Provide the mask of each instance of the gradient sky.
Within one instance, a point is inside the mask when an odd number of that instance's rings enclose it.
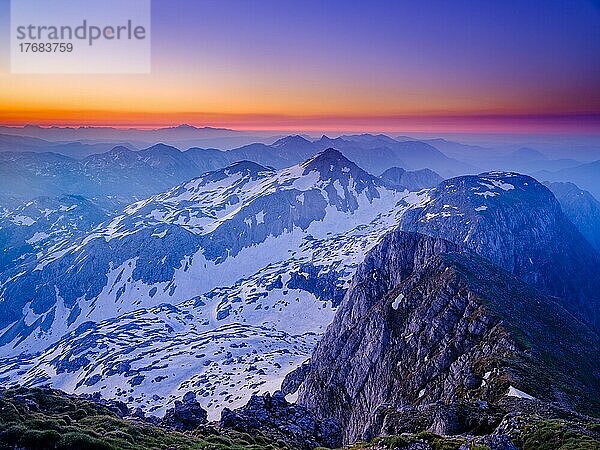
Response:
[[[600,2],[591,0],[499,1],[395,1],[153,0],[152,31],[152,73],[148,75],[10,75],[8,57],[8,0],[0,0],[0,123],[135,125],[156,126],[183,123],[256,129],[342,130],[503,130],[573,130],[600,131]]]

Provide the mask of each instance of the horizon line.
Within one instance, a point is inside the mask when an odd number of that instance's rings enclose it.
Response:
[[[368,115],[304,115],[258,114],[173,113],[154,113],[91,111],[62,111],[62,119],[50,119],[45,117],[50,111],[34,111],[29,118],[21,117],[1,118],[4,114],[0,111],[0,126],[14,128],[38,127],[42,129],[58,129],[111,128],[121,130],[154,130],[187,126],[197,129],[207,128],[222,131],[236,131],[277,132],[294,130],[300,132],[311,132],[326,131],[330,132],[353,131],[378,132],[465,132],[484,133],[488,132],[515,133],[547,132],[551,134],[577,131],[595,134],[600,133],[600,112],[542,113],[523,113],[501,114],[486,113],[476,114],[414,114]]]

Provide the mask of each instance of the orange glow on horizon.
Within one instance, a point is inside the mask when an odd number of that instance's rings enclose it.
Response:
[[[434,85],[413,90],[409,84],[390,84],[389,80],[366,80],[343,79],[329,80],[310,74],[297,75],[298,79],[275,80],[270,73],[249,73],[242,77],[238,74],[216,70],[198,72],[157,72],[147,75],[47,75],[43,76],[0,74],[0,123],[15,126],[26,124],[46,125],[136,127],[150,128],[178,125],[182,123],[243,130],[262,130],[335,131],[339,130],[388,131],[475,131],[554,128],[597,131],[600,112],[592,111],[597,117],[577,124],[576,115],[590,114],[589,105],[569,102],[570,91],[557,92],[552,96],[542,96],[517,89],[510,89],[491,98],[481,87],[465,88],[464,92],[449,92],[444,85]]]
[[[422,114],[370,115],[366,114],[336,115],[236,114],[183,112],[179,113],[159,113],[132,111],[101,111],[64,110],[4,111],[0,110],[0,125],[19,127],[27,124],[43,126],[74,127],[104,127],[148,129],[177,126],[184,123],[198,127],[228,128],[243,131],[315,131],[416,132],[541,132],[555,133],[570,132],[600,133],[600,113],[534,115],[526,114],[491,114],[486,112],[467,114]]]
[[[201,127],[207,126],[240,130],[295,131],[444,132],[600,132],[600,112],[560,100],[560,96],[536,100],[536,110],[531,111],[532,98],[524,98],[517,89],[506,96],[491,99],[484,95],[447,94],[441,85],[418,94],[399,86],[388,87],[373,82],[356,89],[351,82],[320,82],[302,83],[298,80],[287,80],[285,85],[276,83],[267,76],[236,80],[231,74],[215,72],[191,75],[157,73],[149,75],[93,75],[84,77],[63,75],[33,76],[16,76],[0,72],[0,85],[9,89],[0,89],[0,124],[15,126],[30,124],[45,126],[106,126],[124,128],[155,128],[175,126],[185,123]]]
[[[600,104],[597,12],[586,3],[569,7],[570,14],[577,12],[578,21],[570,22],[563,8],[533,3],[515,9],[500,2],[475,9],[465,4],[424,5],[389,1],[374,5],[357,3],[313,2],[305,5],[277,2],[259,7],[248,2],[153,2],[152,68],[149,74],[10,74],[9,40],[0,43],[0,123],[17,126],[24,124],[153,128],[188,124],[245,130],[468,131],[598,131],[600,127]],[[0,29],[9,30],[8,13],[0,15]],[[465,21],[473,13],[478,19]]]

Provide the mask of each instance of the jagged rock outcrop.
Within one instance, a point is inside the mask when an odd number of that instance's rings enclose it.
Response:
[[[251,400],[243,407],[235,410],[223,409],[219,426],[249,433],[259,431],[268,436],[281,439],[288,443],[292,444],[294,448],[310,450],[319,447],[338,448],[341,443],[340,439],[341,435],[339,425],[335,420],[329,419],[318,420],[304,407],[288,403],[280,390],[271,395],[267,393],[261,396],[252,396]]]
[[[281,386],[281,390],[284,395],[292,394],[296,392],[301,384],[305,379],[310,369],[309,360],[295,369],[291,372],[287,374],[283,381]]]
[[[482,401],[476,403],[455,403],[445,404],[441,402],[423,405],[410,405],[398,407],[384,406],[378,407],[371,416],[371,419],[361,438],[369,440],[382,435],[399,435],[403,433],[415,433],[421,431],[426,431],[440,435],[455,435],[459,434],[480,435],[488,435],[492,433],[504,417],[504,411],[497,407],[491,406],[486,402]]]
[[[494,404],[483,401],[455,403],[446,404],[441,402],[421,405],[408,405],[395,408],[388,406],[380,406],[372,416],[371,422],[362,437],[369,441],[378,436],[395,436],[407,434],[429,433],[440,436],[461,436],[462,438],[477,437],[483,441],[502,437],[498,442],[507,442],[522,445],[524,425],[543,420],[558,421],[572,425],[581,424],[583,429],[589,429],[593,437],[598,435],[594,429],[599,420],[534,399],[522,398],[510,396],[502,399]]]
[[[568,407],[600,411],[600,376],[596,361],[600,356],[600,343],[597,335],[558,304],[555,298],[542,295],[494,264],[445,240],[397,230],[389,234],[370,252],[358,270],[333,322],[312,356],[308,375],[299,390],[298,403],[310,409],[319,417],[334,417],[341,422],[344,443],[349,443],[372,434],[374,414],[380,407],[400,408],[404,406],[485,401],[493,404],[508,395],[529,396]],[[462,432],[465,415],[454,412],[456,419],[442,417],[434,428],[444,432]],[[447,408],[442,413],[453,415]]]
[[[430,195],[430,201],[409,211],[401,218],[400,225],[401,229],[443,238],[461,245],[490,260],[522,280],[560,298],[561,305],[577,316],[600,330],[600,256],[579,232],[562,211],[559,203],[549,189],[530,177],[514,173],[500,172],[490,172],[474,176],[462,176],[443,181]]]
[[[207,422],[207,412],[196,399],[196,396],[194,392],[188,392],[183,397],[182,401],[175,401],[174,408],[168,409],[162,421],[162,425],[181,431],[186,431],[193,430]]]

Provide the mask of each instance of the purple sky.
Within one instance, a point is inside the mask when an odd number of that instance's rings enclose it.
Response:
[[[246,123],[264,127],[263,122],[316,122],[339,123],[374,119],[384,125],[408,116],[523,116],[586,114],[597,124],[600,111],[600,3],[589,0],[549,1],[355,1],[349,0],[303,1],[153,0],[152,45],[153,49],[152,74],[144,76],[116,77],[105,76],[51,77],[45,80],[56,96],[30,89],[32,78],[8,74],[5,63],[0,78],[0,109],[18,103],[24,118],[44,117],[48,111],[71,120],[105,121],[111,115],[119,122],[196,122],[205,119],[219,125]],[[4,114],[0,121],[19,121],[13,105],[11,115]],[[14,94],[6,94],[8,83],[14,84]],[[0,0],[0,9],[6,9],[8,0]],[[7,28],[6,19],[0,19],[0,28]]]

